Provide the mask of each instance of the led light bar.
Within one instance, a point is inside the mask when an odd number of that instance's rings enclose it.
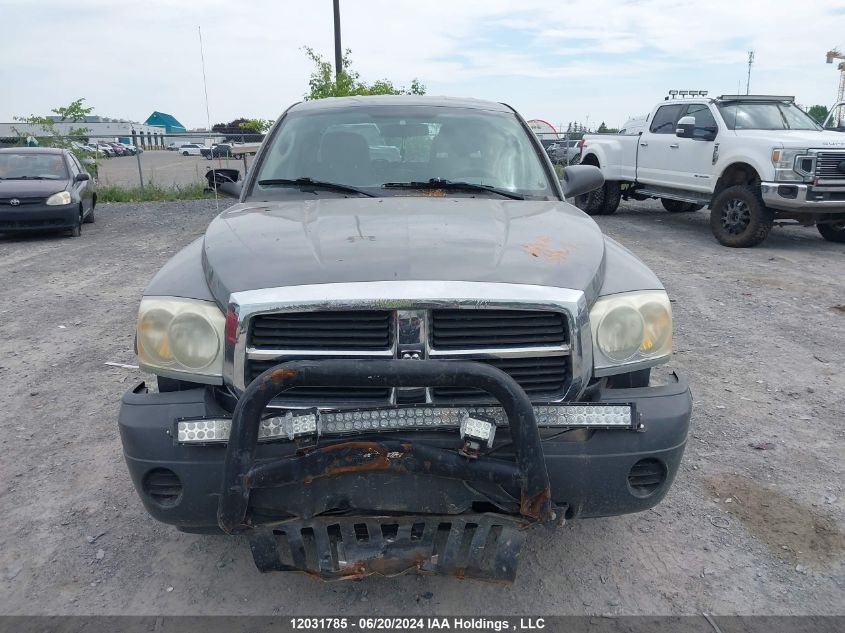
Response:
[[[508,425],[504,410],[500,406],[456,407],[424,405],[307,413],[295,415],[291,412],[261,420],[259,431],[259,442],[313,435],[345,435],[367,432],[439,429],[455,429],[482,441],[488,441],[481,423],[487,424],[491,428]],[[533,406],[539,428],[586,428],[635,430],[639,428],[633,406],[629,404],[583,404],[552,403]],[[177,441],[181,443],[204,443],[227,442],[231,428],[231,419],[225,418],[182,420],[177,422]]]
[[[426,407],[415,407],[391,408],[369,410],[319,413],[323,434],[344,433],[366,430],[420,430],[428,428],[459,428],[462,418],[468,414],[466,408]]]
[[[623,428],[636,429],[632,405],[579,405],[555,404],[534,406],[534,410],[537,421],[538,427],[578,427]],[[476,415],[493,419],[500,426],[506,426],[507,422],[504,410],[500,407],[474,407],[468,409],[469,415]]]
[[[316,414],[293,415],[289,412],[282,416],[277,416],[261,420],[258,435],[259,441],[267,441],[285,438],[291,441],[299,436],[316,434],[318,419]],[[181,443],[208,443],[227,442],[231,431],[231,418],[214,418],[195,420],[181,420],[177,422],[177,440]]]
[[[191,443],[224,442],[228,441],[231,429],[231,419],[225,418],[219,418],[217,419],[208,419],[177,422],[177,440],[181,443]]]

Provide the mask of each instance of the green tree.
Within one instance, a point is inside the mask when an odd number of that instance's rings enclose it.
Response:
[[[57,120],[48,116],[31,115],[27,117],[16,116],[12,118],[17,122],[36,128],[35,133],[30,129],[20,130],[14,127],[12,129],[18,136],[20,143],[25,143],[30,137],[34,137],[39,145],[65,148],[73,152],[79,160],[96,174],[97,170],[96,153],[82,148],[81,142],[86,140],[90,130],[85,127],[72,127],[62,134],[56,127]],[[94,108],[83,105],[85,98],[80,98],[63,107],[54,108],[50,111],[59,117],[59,121],[84,122],[85,118],[90,115]]]
[[[826,106],[822,105],[814,105],[808,109],[808,114],[820,124],[823,124],[829,114],[829,110]]]
[[[304,96],[306,100],[345,96],[382,95],[412,94],[417,95],[425,94],[425,87],[417,78],[413,79],[409,88],[404,86],[397,88],[390,80],[380,79],[370,83],[361,80],[359,73],[352,69],[351,50],[347,49],[343,56],[343,68],[337,77],[332,64],[310,47],[304,47],[305,54],[314,64],[314,68],[309,79],[309,90]]]
[[[217,123],[212,126],[212,131],[217,132],[225,136],[227,140],[233,140],[237,141],[244,140],[248,142],[256,142],[261,140],[263,134],[272,127],[274,121],[262,119],[249,119],[241,117],[233,120],[227,123]]]
[[[256,133],[265,133],[271,128],[274,123],[274,120],[264,119],[248,119],[239,123],[239,127],[245,129],[254,131]]]

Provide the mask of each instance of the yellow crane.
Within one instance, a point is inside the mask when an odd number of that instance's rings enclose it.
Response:
[[[840,79],[836,102],[840,102],[845,100],[845,56],[837,48],[833,48],[826,53],[826,63],[832,64],[835,59],[843,61],[838,64],[837,68],[840,72]]]

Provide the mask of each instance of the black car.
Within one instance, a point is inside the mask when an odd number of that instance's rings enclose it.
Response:
[[[69,230],[73,237],[81,235],[81,224],[94,222],[94,208],[96,204],[96,182],[71,152],[62,148],[0,148],[0,232],[39,230]]]

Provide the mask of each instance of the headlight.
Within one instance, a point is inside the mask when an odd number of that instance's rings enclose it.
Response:
[[[776,149],[772,150],[771,158],[775,171],[775,181],[802,181],[806,178],[812,178],[815,167],[815,161],[814,157],[807,154],[807,150],[803,149]]]
[[[671,308],[666,291],[640,291],[609,296],[598,300],[593,307],[590,314],[594,352],[594,366],[598,376],[630,371],[629,365],[635,365],[639,368],[656,365],[669,359],[672,349],[672,317]]]
[[[137,331],[137,343],[139,363],[142,368],[155,374],[199,382],[218,384],[222,383],[223,343],[225,317],[215,303],[197,300],[178,298],[150,297],[142,300],[139,312]]]
[[[66,191],[62,191],[52,195],[47,199],[46,204],[51,206],[60,205],[66,205],[71,203],[71,197],[70,193]]]

